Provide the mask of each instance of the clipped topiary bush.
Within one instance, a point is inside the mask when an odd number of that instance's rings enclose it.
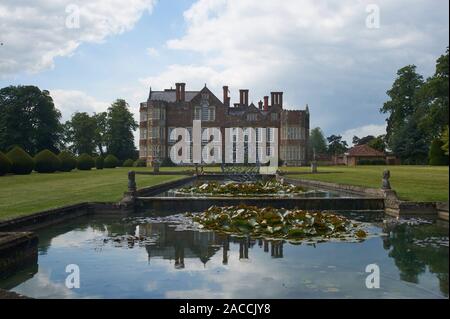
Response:
[[[359,160],[357,161],[357,165],[386,165],[386,160],[382,159],[372,159],[374,160],[366,159],[362,159],[364,160]]]
[[[77,160],[77,168],[80,170],[91,170],[95,165],[94,159],[89,155],[84,153],[79,156]]]
[[[35,155],[34,159],[35,165],[34,170],[40,173],[53,173],[58,170],[61,166],[61,162],[59,158],[52,152],[47,149],[42,151]]]
[[[23,175],[30,174],[34,167],[34,162],[32,157],[20,147],[16,146],[7,153],[6,155],[11,162],[11,172],[15,174]]]
[[[449,163],[449,158],[446,154],[445,156],[445,151],[441,148],[444,144],[441,140],[437,139],[436,139],[432,141],[429,153],[429,164],[432,165],[448,165]]]
[[[160,165],[162,167],[175,167],[176,165],[176,164],[172,162],[172,161],[169,157],[165,157],[167,158],[164,158]]]
[[[139,159],[135,161],[133,165],[135,167],[146,167],[146,160],[142,159]]]
[[[133,167],[134,161],[132,159],[128,159],[124,161],[122,166],[125,167]]]
[[[104,168],[114,168],[118,166],[119,165],[119,161],[117,157],[111,154],[107,156],[106,157],[104,160]]]
[[[98,156],[95,160],[95,165],[96,169],[99,169],[100,170],[104,168],[104,160],[103,156]]]
[[[4,175],[10,172],[11,170],[11,166],[12,166],[11,162],[6,156],[6,155],[1,152],[0,153],[0,176]]]
[[[69,172],[74,169],[75,169],[77,165],[77,161],[75,157],[71,152],[67,151],[62,151],[58,156],[58,157],[61,162],[61,164],[59,170],[63,172]]]

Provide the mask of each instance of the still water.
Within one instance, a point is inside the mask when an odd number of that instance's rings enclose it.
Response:
[[[183,227],[183,218],[148,218],[148,213],[135,217],[109,217],[97,215],[84,217],[39,231],[39,250],[38,265],[31,266],[5,278],[0,278],[0,287],[36,298],[448,298],[449,251],[448,244],[448,226],[432,221],[390,219],[384,216],[366,217],[354,213],[350,218],[371,222],[372,231],[379,234],[360,243],[332,242],[313,244],[296,244],[287,242],[235,237],[227,235],[190,229]],[[65,280],[68,275],[65,271],[68,264],[77,264],[80,270],[80,289],[66,289]],[[366,267],[370,264],[377,264],[380,270],[380,289],[370,289],[366,288]]]

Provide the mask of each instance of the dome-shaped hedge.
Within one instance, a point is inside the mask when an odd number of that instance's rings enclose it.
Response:
[[[106,157],[104,160],[104,168],[114,168],[118,166],[119,165],[119,161],[117,157],[111,154],[107,156]]]
[[[58,156],[59,160],[61,161],[61,165],[59,169],[60,171],[65,172],[69,172],[74,169],[75,169],[77,165],[77,161],[75,157],[71,152],[67,151],[62,151]]]
[[[95,165],[96,169],[99,169],[100,170],[104,168],[104,160],[103,156],[98,156],[95,160]]]
[[[1,152],[0,153],[0,176],[4,175],[10,172],[11,171],[11,167],[12,165],[10,160]]]
[[[35,167],[34,166],[35,171],[39,172],[40,173],[52,173],[58,170],[61,166],[61,162],[59,158],[52,152],[47,149],[42,151],[35,155],[34,159]]]
[[[15,174],[23,175],[30,174],[34,167],[34,162],[32,157],[20,147],[16,146],[6,154],[6,155],[11,162],[12,166],[11,167],[11,172]]]
[[[132,159],[128,159],[124,161],[122,166],[125,167],[133,167],[134,161]]]
[[[133,165],[135,167],[146,167],[146,161],[143,159],[139,159],[135,161]]]
[[[77,162],[77,168],[80,170],[91,170],[95,165],[94,159],[89,155],[87,154],[82,154],[78,157]]]

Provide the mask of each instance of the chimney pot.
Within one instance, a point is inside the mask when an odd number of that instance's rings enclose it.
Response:
[[[176,88],[176,102],[179,102],[181,98],[181,83],[177,83],[175,84]]]
[[[185,101],[185,85],[187,84],[183,83],[180,83],[180,101],[183,102]]]
[[[228,95],[229,90],[228,86],[223,86],[223,101],[224,105],[229,107],[230,105],[230,99]]]
[[[278,106],[283,107],[283,92],[271,92],[271,106]]]
[[[249,101],[248,96],[249,90],[247,89],[240,89],[240,104],[243,106],[248,106],[248,99]]]
[[[264,111],[268,111],[269,103],[269,96],[264,96]]]

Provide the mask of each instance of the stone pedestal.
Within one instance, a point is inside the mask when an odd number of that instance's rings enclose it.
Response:
[[[316,172],[317,174],[317,161],[312,161],[311,164],[311,173],[315,174]]]

